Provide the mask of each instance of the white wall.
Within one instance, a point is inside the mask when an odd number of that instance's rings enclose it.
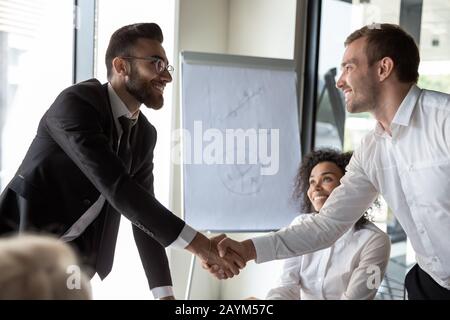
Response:
[[[275,58],[292,59],[294,55],[295,22],[296,14],[296,0],[290,0],[278,1],[274,0],[230,0],[228,42],[228,53],[232,54]],[[269,289],[275,285],[281,268],[281,261],[274,261],[262,264],[249,263],[239,276],[221,283],[220,294],[220,299],[243,299],[252,296],[263,299]],[[229,235],[235,239],[242,240],[262,234],[248,234],[242,233]]]
[[[184,50],[206,52],[256,56],[288,59],[292,59],[294,54],[294,47],[296,4],[296,0],[284,0],[282,6],[278,0],[178,0],[178,36],[175,41],[175,51],[180,52]],[[220,282],[212,277],[197,264],[192,282],[191,299],[241,299],[251,296],[264,298],[266,293],[276,282],[280,267],[280,261],[257,265],[252,262],[235,278]],[[170,262],[174,284],[175,295],[179,299],[184,298],[191,255],[184,251],[171,250]],[[179,166],[173,166],[170,208],[177,214],[181,214],[181,185],[180,170]],[[180,123],[179,106],[179,80],[174,82],[174,96],[175,108],[173,122],[173,126],[178,128]],[[242,240],[259,234],[230,234],[232,238]],[[175,73],[175,78],[179,79],[179,74]],[[178,67],[178,61],[173,63]],[[176,60],[179,55],[175,54]]]
[[[229,0],[179,0],[179,49],[182,50],[223,53],[227,51],[228,44],[227,41],[229,12]]]
[[[228,42],[228,53],[234,54],[277,58],[292,59],[294,51],[295,19],[296,11],[296,0],[290,0],[277,1],[273,0],[230,0],[230,11]]]
[[[176,67],[174,77],[174,111],[172,123],[172,128],[179,128],[180,124],[179,91],[179,53],[183,51],[195,51],[217,53],[225,53],[227,49],[228,17],[228,0],[177,0],[177,6],[178,24],[176,33],[174,63]],[[177,299],[184,299],[188,278],[191,256],[186,250],[170,250],[170,264],[172,273],[175,295]],[[217,299],[220,295],[220,282],[209,275],[197,263],[194,272],[190,299]],[[172,164],[170,209],[181,217],[182,207],[181,202],[182,196],[180,167]]]

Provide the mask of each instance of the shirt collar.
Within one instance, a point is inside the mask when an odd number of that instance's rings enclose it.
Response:
[[[402,102],[393,119],[391,123],[404,126],[408,126],[414,109],[420,96],[422,91],[417,85],[413,85],[410,89],[408,93]]]
[[[409,125],[414,109],[421,94],[422,90],[418,86],[414,84],[410,89],[400,105],[393,119],[391,124],[391,128],[396,125],[407,126]],[[375,127],[375,135],[379,137],[386,137],[391,138],[385,131],[382,125],[378,121]]]
[[[128,109],[124,102],[122,101],[113,88],[109,82],[108,84],[108,92],[111,104],[111,107],[113,115],[116,120],[120,118],[122,116],[124,116],[130,119],[137,120],[137,119],[139,115],[139,110],[133,115]]]

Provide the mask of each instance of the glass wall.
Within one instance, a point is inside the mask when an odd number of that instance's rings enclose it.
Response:
[[[413,36],[419,46],[421,55],[419,86],[423,88],[436,90],[450,93],[450,0],[345,0],[323,0],[322,7],[320,52],[319,57],[319,66],[315,142],[315,148],[330,147],[346,150],[355,150],[364,135],[374,128],[376,122],[369,113],[353,114],[346,112],[341,92],[335,88],[335,83],[340,73],[340,63],[345,48],[343,44],[347,36],[353,31],[363,26],[374,22],[399,24]],[[403,284],[405,273],[414,262],[414,254],[404,232],[383,200],[380,198],[381,206],[372,212],[375,222],[390,235],[392,245],[391,258],[386,277],[378,296],[381,299],[403,299]]]
[[[0,182],[2,191],[18,168],[35,134],[39,120],[62,89],[72,84],[73,38],[73,0],[0,0],[0,150]]]

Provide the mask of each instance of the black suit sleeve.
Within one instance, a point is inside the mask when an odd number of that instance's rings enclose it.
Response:
[[[102,128],[101,116],[100,111],[95,108],[89,97],[76,90],[65,90],[56,100],[44,116],[45,124],[49,134],[55,141],[74,162],[91,182],[114,208],[147,234],[154,238],[164,247],[172,243],[179,235],[184,226],[184,222],[168,210],[156,200],[154,196],[133,180],[126,170],[121,161],[112,150],[108,138]]]
[[[148,282],[150,289],[165,286],[172,286],[172,280],[168,260],[165,249],[162,245],[146,234],[140,229],[133,225],[133,233],[140,257]]]
[[[151,289],[164,286],[172,286],[172,282],[171,275],[165,248],[152,238],[147,236],[142,230],[133,225],[133,232],[135,240],[144,269]],[[150,148],[151,152],[146,156],[143,164],[134,177],[135,180],[139,182],[144,189],[149,191],[152,194],[154,194],[153,190],[153,150],[156,143],[156,131],[152,125],[150,135],[152,139]]]

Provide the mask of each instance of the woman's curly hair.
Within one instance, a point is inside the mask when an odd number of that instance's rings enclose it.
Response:
[[[345,169],[349,162],[352,156],[352,152],[342,152],[328,148],[313,151],[305,155],[296,175],[293,196],[294,200],[301,203],[301,208],[302,212],[307,213],[315,212],[307,193],[309,186],[309,180],[311,172],[316,165],[323,162],[331,162],[337,165],[344,175],[346,171]],[[357,229],[364,225],[368,220],[368,213],[366,212],[356,223],[355,225]]]

